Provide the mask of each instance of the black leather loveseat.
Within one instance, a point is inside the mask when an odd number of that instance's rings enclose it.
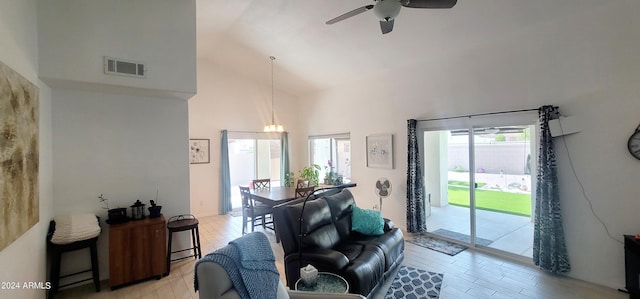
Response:
[[[350,292],[368,296],[383,284],[386,278],[393,274],[404,258],[404,241],[402,233],[390,220],[385,219],[384,231],[382,235],[370,236],[351,231],[352,205],[356,205],[352,194],[349,190],[345,189],[338,193],[308,201],[305,208],[302,226],[303,231],[301,257],[299,258],[299,249],[300,213],[302,209],[303,202],[282,205],[274,208],[274,215],[277,229],[284,251],[285,272],[288,286],[293,289],[295,284],[299,277],[300,266],[311,264],[323,272],[331,272],[342,276],[349,282]]]

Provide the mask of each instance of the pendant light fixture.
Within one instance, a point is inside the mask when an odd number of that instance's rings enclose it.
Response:
[[[277,59],[273,56],[270,56],[271,62],[271,99],[272,112],[271,115],[271,123],[267,125],[264,126],[264,132],[283,132],[283,126],[279,124],[277,125],[276,126],[274,115],[274,85],[273,64],[275,59]]]

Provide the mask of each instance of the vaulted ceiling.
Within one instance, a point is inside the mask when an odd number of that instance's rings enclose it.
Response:
[[[353,80],[376,74],[387,73],[401,76],[403,68],[430,63],[445,58],[450,59],[459,53],[471,51],[475,48],[517,35],[521,32],[554,20],[594,9],[609,2],[598,0],[459,0],[456,6],[451,9],[419,9],[403,7],[395,22],[394,30],[388,34],[382,35],[375,14],[369,11],[332,25],[325,25],[326,21],[348,11],[375,2],[364,0],[197,0],[198,57],[224,68],[230,69],[256,81],[270,82],[270,56],[275,56],[275,80],[278,88],[295,96],[299,96],[346,84]]]

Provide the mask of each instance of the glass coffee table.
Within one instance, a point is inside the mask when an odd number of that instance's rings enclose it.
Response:
[[[333,273],[325,272],[319,272],[315,284],[311,286],[307,285],[300,279],[297,280],[295,284],[295,290],[302,291],[316,292],[337,293],[348,293],[349,289],[349,285],[347,281],[342,277]]]

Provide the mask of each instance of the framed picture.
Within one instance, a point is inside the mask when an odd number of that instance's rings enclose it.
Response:
[[[190,139],[189,149],[190,151],[190,164],[203,164],[210,163],[210,147],[209,149],[210,139]]]
[[[393,134],[385,134],[383,135],[370,135],[366,137],[367,163],[367,167],[389,169],[393,169]]]
[[[20,74],[2,62],[0,62],[0,182],[0,214],[2,218],[0,225],[0,251],[7,247],[40,221],[39,198],[39,127],[39,88]]]

